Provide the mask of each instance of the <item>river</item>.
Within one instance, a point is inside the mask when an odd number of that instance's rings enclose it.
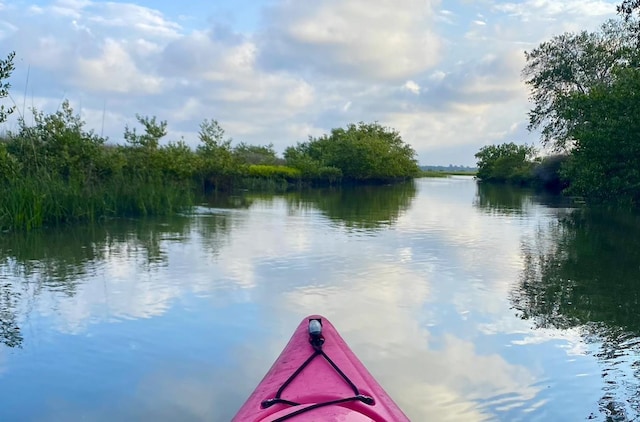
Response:
[[[190,215],[159,219],[103,221],[99,224],[47,229],[30,233],[4,233],[0,237],[0,421],[130,421],[228,421],[268,369],[304,315],[319,313],[330,319],[372,373],[413,421],[506,421],[593,420],[630,421],[640,419],[640,216],[582,210],[526,191],[501,187],[478,187],[471,177],[453,177],[440,179],[419,179],[414,184],[275,195],[242,195],[212,198]]]

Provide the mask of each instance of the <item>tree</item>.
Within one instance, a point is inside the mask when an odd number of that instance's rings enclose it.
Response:
[[[200,126],[199,137],[201,144],[196,148],[196,153],[200,161],[200,173],[205,185],[212,184],[216,189],[230,184],[230,176],[239,169],[231,147],[231,139],[225,139],[225,131],[217,121],[205,119]]]
[[[163,164],[163,160],[162,153],[159,147],[160,140],[167,135],[167,121],[158,121],[156,117],[142,116],[136,113],[136,118],[138,122],[144,129],[144,133],[139,134],[135,128],[131,129],[125,125],[124,139],[130,145],[125,147],[121,147],[120,151],[126,158],[126,164],[125,168],[128,176],[141,180],[151,181],[160,179],[162,174]]]
[[[640,205],[640,142],[640,68],[623,68],[615,71],[615,81],[611,84],[602,84],[593,88],[587,93],[575,93],[567,101],[567,108],[562,116],[575,122],[570,133],[575,140],[575,147],[565,171],[571,182],[570,192],[585,197],[586,200],[596,202],[619,203],[635,206]]]
[[[616,7],[618,13],[623,17],[625,22],[630,22],[634,21],[634,11],[638,13],[635,14],[640,16],[640,0],[624,0],[621,4]],[[636,36],[636,46],[640,47],[640,21],[636,20],[633,26]]]
[[[505,182],[521,184],[528,184],[531,180],[531,173],[533,166],[533,161],[536,151],[533,146],[523,145],[518,145],[512,142],[499,145],[489,145],[481,148],[479,152],[475,154],[478,168],[477,176],[481,181],[496,182]]]
[[[608,84],[613,81],[613,71],[618,67],[636,63],[638,55],[635,46],[634,31],[630,22],[610,20],[604,23],[598,32],[565,33],[540,44],[537,48],[525,53],[527,63],[522,73],[526,83],[531,89],[530,99],[535,106],[529,113],[529,130],[540,129],[543,144],[552,146],[557,150],[565,150],[570,148],[572,140],[570,134],[574,122],[566,118],[567,98],[574,93],[585,94],[595,85]]]
[[[159,141],[167,134],[167,121],[162,121],[158,122],[155,116],[151,117],[136,114],[137,121],[144,127],[145,133],[141,135],[137,134],[136,128],[130,129],[127,125],[125,128],[124,139],[130,144],[135,147],[141,147],[153,150],[157,149],[159,145]]]
[[[621,4],[616,7],[618,13],[622,15],[626,19],[630,19],[632,15],[635,10],[640,9],[640,0],[624,0]]]
[[[360,182],[381,182],[414,177],[419,171],[413,148],[405,143],[396,130],[386,128],[377,123],[367,123],[361,122],[357,124],[349,124],[346,129],[341,128],[333,129],[330,135],[324,135],[319,138],[310,138],[309,141],[287,149],[285,155],[288,165],[299,168],[304,172],[303,168],[313,168],[338,169],[345,179]]]
[[[241,142],[233,148],[233,154],[240,162],[248,164],[265,165],[275,165],[282,164],[283,160],[278,158],[275,150],[273,144],[269,144],[264,146],[260,145],[251,145]]]
[[[0,60],[0,99],[6,98],[9,94],[10,83],[3,81],[9,78],[14,68],[13,60],[15,56],[15,52],[11,52],[5,60]],[[4,122],[8,116],[14,111],[15,107],[11,107],[5,108],[4,105],[0,105],[0,123]]]
[[[9,132],[8,152],[19,161],[24,172],[29,175],[41,177],[44,171],[50,176],[60,177],[66,181],[72,180],[82,184],[95,182],[103,173],[112,171],[111,164],[107,158],[103,147],[105,139],[96,135],[94,131],[85,129],[85,123],[78,114],[74,112],[68,100],[64,100],[56,112],[49,115],[32,108],[33,124],[29,126],[22,115],[19,119],[19,130],[15,133]]]

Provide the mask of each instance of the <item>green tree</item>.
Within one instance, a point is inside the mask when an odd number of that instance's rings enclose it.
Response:
[[[273,144],[264,145],[251,145],[241,142],[233,148],[233,153],[238,161],[245,164],[264,165],[276,165],[283,164],[284,160],[278,158],[275,150]]]
[[[518,145],[512,142],[499,145],[489,145],[481,148],[479,152],[475,154],[477,161],[478,172],[476,176],[482,181],[495,182],[504,182],[520,184],[527,184],[531,182],[532,174],[532,170],[534,165],[533,158],[535,157],[536,151],[533,146],[523,145]]]
[[[632,21],[634,12],[638,12],[640,9],[640,0],[623,0],[621,4],[616,7],[617,12],[623,17],[626,22]],[[638,36],[640,37],[640,22],[638,22],[635,27],[637,31]],[[640,42],[640,38],[638,38],[639,43]]]
[[[571,147],[571,132],[574,122],[566,117],[565,111],[570,105],[565,100],[574,93],[585,94],[594,86],[611,83],[613,79],[613,71],[618,67],[637,62],[638,51],[635,47],[635,37],[632,23],[618,20],[609,20],[602,25],[599,31],[594,32],[566,33],[554,37],[549,41],[544,42],[531,51],[525,53],[527,63],[522,73],[526,84],[530,86],[531,93],[530,98],[534,106],[529,113],[529,130],[540,129],[543,144],[552,146],[557,150],[565,150]]]
[[[413,148],[404,143],[398,132],[392,129],[386,128],[377,123],[365,123],[361,122],[357,125],[353,124],[348,125],[346,129],[341,128],[333,129],[330,135],[325,135],[319,138],[310,138],[309,141],[287,149],[285,155],[288,165],[299,168],[303,171],[324,171],[334,175],[338,174],[333,169],[337,169],[345,179],[358,182],[381,182],[411,178],[417,175],[419,171]]]
[[[126,170],[129,176],[142,179],[156,179],[160,178],[163,163],[162,154],[159,148],[160,140],[167,135],[167,121],[158,121],[156,117],[142,116],[136,113],[136,118],[138,122],[144,129],[144,133],[139,134],[136,128],[131,129],[128,125],[125,127],[124,138],[128,145],[120,149],[127,161]]]
[[[233,153],[233,149],[231,145],[232,139],[225,139],[225,131],[217,121],[205,119],[200,126],[199,136],[200,144],[195,150],[199,160],[200,175],[204,184],[208,186],[212,185],[215,189],[230,187],[232,176],[239,173],[239,165]]]
[[[105,139],[96,135],[94,131],[85,129],[85,122],[74,111],[67,100],[63,100],[59,110],[52,114],[46,114],[39,110],[32,109],[34,124],[30,126],[26,124],[25,119],[21,117],[19,121],[19,132],[10,134],[7,148],[10,154],[18,160],[26,174],[41,178],[45,173],[50,177],[54,177],[84,185],[88,185],[96,182],[114,170],[104,148]]]
[[[14,69],[13,59],[15,58],[15,52],[11,52],[6,59],[0,61],[0,99],[6,98],[9,94],[10,84],[4,80],[9,78],[11,74]],[[0,123],[4,122],[9,114],[10,114],[14,111],[15,107],[11,107],[5,108],[4,105],[0,105]]]
[[[619,14],[623,15],[626,20],[631,19],[633,12],[640,8],[640,0],[624,0],[621,4],[617,6],[617,10]]]
[[[138,134],[136,128],[130,129],[127,125],[125,128],[124,138],[132,147],[141,147],[153,150],[158,148],[160,139],[167,135],[167,121],[162,121],[158,122],[156,117],[142,116],[136,113],[136,118],[139,124],[143,126],[145,132],[141,135]]]
[[[596,86],[587,93],[574,94],[568,100],[563,117],[575,122],[570,133],[575,140],[575,146],[568,164],[565,168],[565,173],[571,181],[569,192],[582,196],[588,201],[597,202],[617,203],[634,206],[640,206],[640,142],[640,68],[623,68],[615,72],[615,83]]]
[[[177,180],[191,180],[198,172],[197,164],[195,154],[182,138],[176,142],[170,141],[167,145],[160,148],[162,163],[162,167],[164,174]]]

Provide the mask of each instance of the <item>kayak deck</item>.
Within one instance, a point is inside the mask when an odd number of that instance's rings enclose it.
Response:
[[[304,319],[295,331],[291,339],[268,372],[234,418],[233,422],[247,421],[256,422],[305,421],[405,421],[409,420],[354,354],[330,322],[322,316],[314,315]],[[310,324],[312,331],[321,329],[321,333],[316,332],[310,333]]]

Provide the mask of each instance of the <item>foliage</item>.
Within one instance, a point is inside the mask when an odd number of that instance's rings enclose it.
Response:
[[[14,69],[13,59],[15,58],[15,52],[10,52],[6,59],[0,61],[0,99],[6,98],[9,94],[10,83],[4,81],[9,78],[11,74]],[[6,120],[6,117],[14,111],[15,107],[11,107],[5,108],[4,105],[0,105],[0,124]]]
[[[295,168],[284,166],[260,165],[250,165],[248,169],[248,175],[251,177],[272,178],[293,179],[298,179],[301,174],[300,170]]]
[[[341,169],[335,167],[323,165],[321,161],[315,159],[310,156],[308,143],[300,143],[294,147],[288,147],[285,151],[284,155],[287,165],[300,171],[302,180],[311,181],[317,184],[320,183],[325,183],[330,185],[340,181],[342,177],[342,173]]]
[[[0,185],[0,229],[30,230],[41,226],[83,220],[94,220],[105,217],[123,215],[169,214],[180,210],[192,203],[193,183],[184,172],[185,167],[177,168],[185,154],[184,145],[158,147],[162,126],[154,119],[138,118],[145,126],[145,134],[139,135],[133,130],[125,129],[125,139],[130,142],[129,146],[113,147],[104,145],[106,140],[84,129],[84,123],[65,100],[56,113],[47,115],[34,109],[34,124],[28,127],[21,118],[18,133],[11,133],[0,146],[0,178],[5,182]],[[181,172],[172,175],[172,170]],[[163,155],[173,155],[163,159]]]
[[[565,173],[571,181],[570,193],[582,196],[588,201],[597,202],[618,203],[634,206],[640,205],[640,145],[637,141],[640,137],[640,69],[628,68],[617,70],[615,82],[611,84],[602,84],[591,89],[588,93],[572,95],[568,101],[569,107],[565,113],[566,118],[575,121],[571,134],[577,141]]]
[[[196,176],[198,171],[197,162],[194,152],[186,143],[183,139],[176,142],[171,141],[160,149],[160,155],[161,167],[163,171],[163,176],[172,180],[187,180],[192,179]]]
[[[274,149],[273,144],[269,144],[264,146],[260,145],[251,145],[241,142],[233,148],[233,154],[237,161],[245,164],[256,165],[270,165],[272,166],[284,164],[284,160],[277,157],[277,153]]]
[[[0,229],[29,230],[43,226],[85,220],[91,221],[116,216],[142,216],[154,214],[171,214],[189,208],[202,189],[225,190],[240,188],[282,190],[301,186],[303,181],[334,183],[342,180],[342,170],[323,161],[329,159],[337,160],[337,154],[351,154],[352,159],[381,159],[372,155],[379,154],[393,165],[401,161],[396,148],[413,155],[413,150],[403,145],[396,132],[387,132],[377,125],[361,125],[356,132],[355,126],[339,133],[349,138],[332,141],[326,136],[321,143],[309,142],[313,149],[325,141],[333,155],[319,155],[318,159],[304,151],[292,147],[290,158],[297,166],[283,166],[272,145],[257,146],[241,143],[234,148],[217,121],[205,119],[200,128],[200,143],[194,151],[184,140],[162,142],[167,134],[167,122],[154,117],[135,115],[140,128],[125,126],[123,145],[108,145],[105,139],[85,129],[85,123],[73,110],[68,101],[64,101],[59,110],[50,115],[33,109],[33,125],[27,125],[23,117],[19,121],[19,130],[0,142]],[[390,178],[388,173],[366,173],[366,177]],[[355,150],[350,151],[345,146],[351,145]],[[358,175],[351,172],[352,178],[357,179]]]
[[[84,122],[73,111],[68,102],[64,101],[56,113],[48,115],[36,110],[33,111],[34,125],[28,127],[23,117],[19,121],[19,132],[10,134],[11,141],[8,145],[8,151],[20,162],[25,173],[31,175],[46,173],[53,177],[58,177],[71,182],[92,184],[105,175],[113,170],[110,166],[111,162],[107,158],[103,147],[105,139],[99,137],[92,131],[84,132]]]
[[[15,157],[9,153],[7,149],[6,142],[0,140],[0,184],[5,183],[10,180],[16,177],[19,168],[19,164]]]
[[[216,120],[210,120],[206,119],[200,124],[199,138],[201,143],[197,146],[196,153],[199,161],[199,175],[202,182],[205,186],[212,186],[217,189],[220,188],[230,187],[233,177],[242,174],[240,164],[234,155],[231,144],[233,140],[224,138],[225,131]]]
[[[529,130],[541,129],[541,133],[543,144],[552,146],[557,150],[565,150],[571,147],[571,132],[574,121],[566,118],[566,111],[570,106],[565,99],[575,93],[586,94],[594,86],[611,83],[613,79],[613,73],[616,68],[637,62],[638,51],[635,47],[635,38],[632,22],[627,22],[610,20],[603,24],[598,32],[565,33],[554,37],[549,41],[544,42],[531,51],[525,53],[527,63],[522,73],[526,83],[531,89],[530,99],[535,106],[529,113]]]
[[[342,177],[348,181],[363,182],[380,182],[411,178],[418,174],[418,168],[414,150],[408,145],[403,142],[398,132],[375,123],[367,124],[362,122],[357,125],[353,124],[348,125],[346,129],[341,128],[333,129],[330,135],[325,135],[319,138],[310,138],[308,141],[286,149],[285,156],[288,165],[300,169],[303,175],[309,177],[328,176],[332,178]]]
[[[481,181],[523,184],[527,184],[531,182],[532,169],[534,165],[533,161],[536,151],[533,146],[523,145],[518,145],[512,142],[499,145],[489,145],[481,148],[479,152],[475,154],[478,168],[477,176]]]
[[[562,170],[571,157],[567,154],[557,154],[545,157],[539,162],[534,165],[532,174],[533,180],[533,184],[550,192],[559,193],[568,187],[569,183],[568,179],[563,174]]]
[[[633,18],[634,11],[638,13],[640,9],[640,0],[623,0],[621,4],[616,7],[618,14],[622,15],[625,21],[628,22],[632,20]],[[637,41],[640,46],[640,22],[636,22],[635,29],[637,36]]]
[[[154,117],[142,116],[136,113],[136,118],[140,124],[144,127],[145,133],[141,135],[138,134],[136,128],[130,129],[127,125],[125,128],[124,139],[133,147],[145,148],[149,150],[155,150],[159,147],[159,142],[167,133],[167,121],[162,121],[158,122],[155,116]]]
[[[629,19],[635,9],[640,9],[640,0],[623,0],[621,4],[617,6],[617,11],[625,17],[625,19]]]

